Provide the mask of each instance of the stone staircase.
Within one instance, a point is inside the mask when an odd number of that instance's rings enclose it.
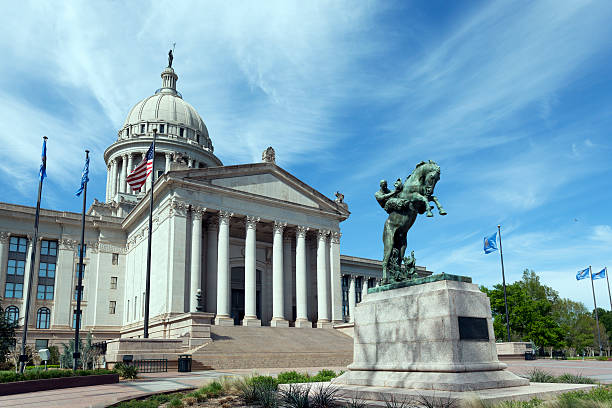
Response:
[[[353,358],[353,338],[333,329],[312,329],[232,326],[211,326],[211,336],[213,341],[193,351],[192,356],[195,368],[196,363],[216,369],[284,368],[315,367],[332,367],[345,366],[351,363]]]

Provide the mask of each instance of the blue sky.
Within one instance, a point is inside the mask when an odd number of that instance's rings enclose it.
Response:
[[[609,212],[612,141],[612,2],[602,1],[529,1],[297,2],[286,1],[248,2],[60,2],[24,1],[5,5],[0,16],[2,61],[0,68],[0,201],[34,205],[41,136],[49,136],[48,182],[44,192],[43,207],[79,212],[80,203],[72,194],[78,185],[85,147],[92,151],[92,173],[88,197],[103,199],[106,179],[102,153],[114,140],[131,106],[159,87],[168,48],[176,41],[174,66],[179,76],[178,89],[203,117],[219,157],[227,164],[259,162],[262,150],[271,145],[276,149],[278,164],[331,198],[337,189],[344,193],[353,215],[343,224],[342,253],[380,259],[382,225],[387,215],[372,198],[380,180],[407,176],[420,160],[434,159],[443,170],[435,192],[450,215],[419,218],[407,237],[419,263],[434,271],[472,276],[474,282],[490,286],[501,281],[498,253],[483,255],[482,240],[501,222],[507,281],[518,280],[524,268],[533,269],[560,294],[593,306],[588,280],[575,282],[575,271],[591,264],[596,269],[612,264],[612,217]],[[609,309],[605,280],[598,280],[596,290],[600,305]]]

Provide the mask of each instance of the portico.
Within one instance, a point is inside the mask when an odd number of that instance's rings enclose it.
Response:
[[[327,327],[342,322],[342,291],[340,275],[340,238],[339,223],[349,216],[345,205],[340,205],[315,191],[273,163],[254,164],[198,169],[174,170],[162,175],[155,185],[154,194],[153,258],[152,281],[157,283],[151,293],[151,315],[170,315],[201,310],[214,314],[214,325],[232,325],[286,327]],[[146,195],[125,219],[124,224],[128,231],[128,268],[135,263],[146,240],[146,211],[149,199]],[[143,279],[128,280],[125,299],[134,301],[134,307],[139,308],[138,297],[143,291]],[[198,289],[202,294],[200,305],[196,296]],[[139,268],[137,273],[142,274],[145,269]]]

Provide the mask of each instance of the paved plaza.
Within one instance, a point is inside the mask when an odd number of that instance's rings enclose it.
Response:
[[[154,374],[142,374],[141,379],[134,381],[123,381],[117,384],[112,384],[47,391],[4,396],[0,396],[0,407],[28,407],[32,406],[57,407],[105,407],[120,401],[147,396],[156,393],[187,390],[199,387],[210,381],[227,376],[247,375],[256,372],[263,375],[274,375],[280,372],[291,370],[291,368],[264,368],[255,370],[245,369],[202,371],[190,373],[181,373],[173,372]],[[593,378],[603,383],[612,383],[612,362],[585,360],[538,360],[534,361],[510,360],[506,361],[511,371],[517,374],[527,374],[536,368],[558,375],[565,373],[580,374]],[[324,367],[297,368],[296,371],[307,372],[314,374]],[[344,367],[325,367],[339,372]]]

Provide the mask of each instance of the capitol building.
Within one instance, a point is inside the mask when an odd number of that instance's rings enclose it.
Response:
[[[106,195],[103,200],[94,199],[87,212],[85,233],[82,317],[81,330],[92,333],[96,341],[143,337],[146,263],[150,190],[153,190],[152,255],[149,334],[151,338],[181,339],[191,347],[210,340],[210,326],[263,326],[319,329],[334,327],[350,321],[352,308],[381,277],[381,262],[341,254],[341,223],[351,215],[340,194],[334,199],[325,196],[277,165],[273,148],[266,149],[259,163],[225,165],[214,153],[213,141],[202,118],[177,90],[178,75],[171,66],[161,72],[162,87],[133,106],[115,140],[103,153],[107,168]],[[26,293],[31,291],[28,339],[37,349],[65,342],[74,337],[81,214],[41,209],[38,243],[33,276],[29,278],[35,208],[0,202],[0,302],[8,318],[23,325]],[[125,179],[143,158],[153,139],[153,131],[157,133],[154,166],[155,184],[149,177],[143,191],[133,192]]]

